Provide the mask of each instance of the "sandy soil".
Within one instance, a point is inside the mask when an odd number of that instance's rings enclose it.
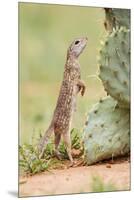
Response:
[[[65,169],[56,169],[49,171],[44,172],[33,176],[27,177],[20,177],[19,192],[19,196],[21,197],[28,196],[47,195],[66,194],[73,193],[77,193],[92,192],[92,184],[93,176],[100,176],[104,181],[104,183],[108,183],[111,182],[115,185],[118,190],[129,190],[130,188],[130,163],[126,160],[124,161],[118,162],[118,161],[112,164],[105,163],[89,166],[84,166],[76,167]]]

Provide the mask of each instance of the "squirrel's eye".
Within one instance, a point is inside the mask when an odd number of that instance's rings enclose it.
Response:
[[[77,45],[80,41],[78,39],[76,42],[75,40],[75,45]]]

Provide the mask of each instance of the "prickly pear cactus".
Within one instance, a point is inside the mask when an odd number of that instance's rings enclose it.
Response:
[[[118,101],[118,102],[120,106],[125,108],[129,108],[130,104],[130,34],[129,30],[123,27],[119,28],[121,29],[115,30],[112,33],[107,36],[106,40],[102,46],[102,49],[100,50],[99,69],[99,76],[103,83],[104,87],[108,94],[109,94]]]
[[[130,29],[130,10],[128,9],[123,9],[109,8],[105,8],[105,17],[106,19],[104,24],[105,24],[106,31],[107,29],[110,32],[112,32],[113,28],[115,29],[120,27],[123,26],[129,29]]]
[[[129,113],[129,109],[122,109],[117,106],[117,101],[110,97],[108,97],[103,99],[93,107],[91,111],[89,112],[87,120],[85,124],[84,133],[84,137],[83,141],[84,143],[85,157],[85,161],[90,165],[99,161],[120,155],[123,155],[129,152],[130,148],[130,130]]]

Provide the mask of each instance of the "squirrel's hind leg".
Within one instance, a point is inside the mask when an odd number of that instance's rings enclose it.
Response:
[[[64,143],[66,148],[69,159],[71,163],[70,162],[70,167],[73,166],[74,162],[71,154],[71,142],[70,133],[66,132],[68,133],[64,133],[63,136]]]
[[[61,153],[59,151],[59,145],[61,138],[61,134],[57,133],[55,133],[55,142],[54,140],[55,144],[55,152],[54,152],[56,157],[60,160],[61,160]]]

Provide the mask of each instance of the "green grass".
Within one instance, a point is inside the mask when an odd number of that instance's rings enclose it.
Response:
[[[68,155],[64,144],[63,141],[61,143],[59,147],[59,150],[62,156],[62,161],[58,160],[55,158],[54,153],[54,149],[53,140],[51,140],[51,142],[47,144],[45,151],[42,158],[40,158],[39,153],[37,146],[38,140],[39,142],[41,135],[38,139],[34,137],[34,134],[32,137],[32,140],[30,144],[26,143],[19,146],[19,159],[20,173],[25,174],[25,173],[28,174],[32,175],[49,169],[49,168],[54,166],[55,167],[62,164],[62,162],[64,159],[68,159]],[[71,133],[72,149],[79,149],[81,154],[83,153],[83,149],[80,138],[80,134],[77,129],[73,129],[72,128]]]
[[[22,171],[24,173],[31,174],[35,174],[43,171],[48,170],[49,164],[51,161],[51,159],[48,160],[44,159],[40,159],[39,156],[38,151],[35,146],[28,144],[23,144],[23,145],[19,147],[19,151],[20,157],[19,161],[20,171]]]
[[[96,74],[97,68],[97,61],[98,51],[100,44],[100,39],[104,38],[106,33],[103,26],[104,16],[104,12],[102,8],[81,7],[75,6],[66,6],[42,4],[23,3],[19,3],[19,53],[20,85],[20,144],[26,143],[30,143],[33,134],[38,138],[39,132],[43,133],[50,123],[56,103],[63,74],[67,48],[74,38],[81,36],[88,36],[88,46],[80,57],[82,79],[85,81],[87,87],[85,97],[78,97],[77,111],[75,114],[72,127],[82,130],[85,119],[85,114],[94,103],[97,102],[100,97],[105,96],[101,82],[94,78],[88,77],[91,75]]]

